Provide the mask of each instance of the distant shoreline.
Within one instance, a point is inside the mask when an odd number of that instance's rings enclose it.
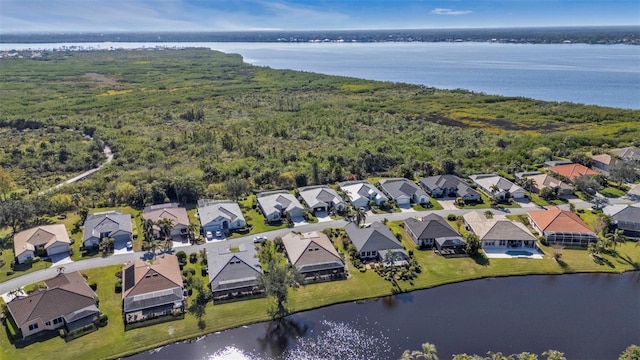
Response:
[[[570,43],[593,44],[625,44],[640,45],[640,26],[631,25],[623,26],[505,28],[430,29],[340,30],[286,31],[201,32],[145,32],[135,33],[131,32],[113,33],[17,33],[0,35],[0,44],[13,43],[47,43],[70,42],[76,43],[89,42],[147,42],[151,43],[172,42],[251,42],[274,43],[347,42],[373,43],[378,42],[488,42],[522,44],[557,44]]]

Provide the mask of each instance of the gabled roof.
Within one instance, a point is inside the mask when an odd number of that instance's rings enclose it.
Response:
[[[287,256],[291,264],[299,268],[305,265],[311,265],[321,263],[336,262],[344,266],[344,263],[328,237],[324,233],[316,231],[299,234],[291,232],[282,237],[283,242],[286,250]]]
[[[535,223],[538,228],[545,232],[583,233],[593,234],[593,230],[583,221],[576,214],[569,211],[562,210],[555,206],[551,206],[546,210],[529,211],[528,213],[530,217]]]
[[[590,156],[593,160],[604,164],[608,166],[614,165],[617,161],[617,159],[608,154],[597,154],[597,155]]]
[[[229,200],[220,200],[200,199],[198,202],[198,214],[200,221],[203,226],[221,218],[234,222],[239,219],[245,222],[240,206],[236,202]]]
[[[494,215],[493,219],[489,219],[475,211],[463,215],[465,221],[470,227],[473,232],[482,240],[537,240],[522,223],[510,221],[504,215]]]
[[[156,258],[152,263],[137,260],[123,268],[122,275],[122,283],[123,287],[122,294],[123,299],[137,295],[147,294],[170,289],[183,287],[183,283],[177,257],[169,254],[166,254]]]
[[[539,173],[535,175],[526,175],[521,178],[528,178],[533,180],[537,189],[540,190],[544,188],[554,188],[558,187],[565,190],[570,190],[573,188],[569,185],[555,178],[548,174]]]
[[[612,154],[620,158],[627,160],[640,160],[640,149],[633,147],[624,147],[626,148],[615,149],[611,151],[611,155]]]
[[[414,196],[427,196],[426,192],[412,182],[404,178],[392,178],[388,179],[383,179],[379,181],[382,188],[388,195],[395,199],[401,196],[405,196],[410,198]]]
[[[423,187],[427,189],[433,190],[438,188],[443,189],[448,189],[455,188],[460,196],[470,195],[479,197],[480,195],[477,191],[470,187],[468,184],[458,177],[453,175],[439,175],[437,176],[433,176],[427,177],[420,179],[420,182]]]
[[[412,218],[405,220],[405,225],[410,228],[413,233],[420,239],[431,239],[455,237],[460,237],[460,234],[453,229],[445,219],[438,215],[432,213],[419,220]]]
[[[561,165],[558,165],[550,167],[549,170],[565,177],[572,181],[576,178],[582,175],[597,175],[597,172],[586,167],[580,164],[565,164]]]
[[[144,209],[142,216],[145,220],[149,219],[155,222],[159,220],[167,218],[172,220],[174,227],[178,225],[189,226],[189,220],[188,215],[186,209],[182,207],[178,207],[174,202],[170,204],[163,204],[151,206]]]
[[[604,207],[603,210],[604,213],[610,216],[616,221],[628,222],[633,223],[640,223],[640,209],[639,204],[635,204],[635,206],[621,205],[612,205]]]
[[[15,298],[6,305],[17,325],[21,326],[28,322],[35,320],[39,318],[44,322],[69,315],[86,307],[94,305],[97,298],[96,294],[89,287],[79,273],[76,272],[67,274],[62,273],[51,279],[44,282],[48,287],[47,289],[38,291],[27,296]]]
[[[344,202],[342,198],[337,194],[337,192],[326,185],[318,185],[314,186],[310,186],[302,187],[298,188],[299,193],[302,198],[307,205],[311,208],[332,205],[330,204],[336,205]]]
[[[359,180],[355,181],[347,181],[339,183],[340,188],[347,194],[352,202],[362,199],[370,200],[371,199],[384,199],[386,202],[387,197],[378,189],[374,186],[368,182],[363,180]]]
[[[83,242],[93,237],[100,237],[100,234],[105,233],[113,234],[120,231],[130,233],[132,233],[132,229],[131,214],[124,214],[117,211],[109,211],[107,212],[97,213],[89,215],[84,223]]]
[[[375,222],[364,228],[360,228],[353,222],[345,225],[345,230],[348,236],[356,248],[358,252],[364,252],[385,250],[394,249],[403,249],[402,245],[385,225],[379,222]]]
[[[209,279],[212,290],[225,290],[257,285],[259,275],[263,273],[262,269],[260,265],[256,250],[252,246],[246,247],[240,244],[239,251],[235,252],[231,252],[225,249],[218,252],[212,251],[208,253],[208,263]]]
[[[45,250],[46,249],[57,242],[66,243],[70,244],[70,239],[64,224],[55,224],[51,225],[43,225],[19,232],[14,237],[14,244],[15,256],[17,256],[28,250],[34,251],[36,246],[44,245]]]
[[[300,203],[292,194],[285,190],[278,190],[276,191],[257,193],[257,200],[265,214],[268,215],[277,212],[277,213],[289,211],[296,209],[304,209]]]
[[[473,175],[468,178],[472,179],[476,184],[488,191],[495,185],[499,188],[500,192],[505,192],[514,193],[524,191],[521,187],[502,177],[498,175],[494,174],[482,174],[478,175]]]

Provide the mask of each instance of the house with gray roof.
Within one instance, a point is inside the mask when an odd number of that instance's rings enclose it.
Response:
[[[114,248],[121,248],[125,246],[127,242],[132,240],[132,223],[130,214],[124,214],[118,211],[109,211],[89,215],[85,221],[83,235],[83,246],[86,247],[98,246],[103,239],[107,237],[114,238]]]
[[[100,314],[97,302],[98,298],[94,291],[88,286],[83,276],[77,272],[71,273],[60,273],[55,277],[44,281],[47,289],[36,291],[26,296],[17,296],[6,304],[10,316],[6,321],[12,321],[15,328],[20,329],[21,337],[27,337],[43,331],[63,328],[68,332],[76,330],[98,321]]]
[[[285,218],[287,212],[290,212],[292,218],[299,218],[303,217],[303,207],[294,195],[285,190],[275,190],[277,191],[262,192],[257,194],[257,201],[260,208],[268,223],[269,222],[275,222],[280,221]]]
[[[197,205],[197,216],[199,219],[204,233],[219,231],[234,230],[246,227],[246,222],[238,203],[230,200],[221,200],[199,199]]]
[[[404,250],[402,245],[388,228],[383,224],[379,222],[375,222],[364,228],[361,228],[352,222],[345,226],[345,230],[349,238],[355,247],[359,257],[362,259],[373,259],[384,260],[384,254],[390,251],[402,253],[409,259]]]
[[[406,219],[403,226],[417,246],[431,248],[436,247],[439,251],[443,248],[452,248],[456,249],[465,245],[460,234],[452,228],[450,224],[445,219],[438,215],[433,213],[419,219],[413,218]]]
[[[426,192],[417,185],[405,178],[391,178],[387,179],[383,179],[379,181],[380,186],[384,193],[390,198],[394,200],[397,205],[407,205],[412,203],[423,204],[429,203],[429,197]]]
[[[313,231],[315,232],[299,233],[290,232],[281,238],[283,242],[289,262],[307,279],[335,279],[344,278],[345,270],[345,262],[335,248],[327,235],[321,232]]]
[[[483,191],[496,200],[503,200],[509,198],[519,199],[525,197],[526,193],[524,189],[510,181],[496,174],[481,174],[469,176],[472,181],[480,187]]]
[[[232,294],[241,295],[251,295],[264,293],[264,291],[259,284],[259,278],[263,272],[256,251],[254,247],[241,244],[237,251],[232,252],[228,249],[219,248],[218,251],[209,251],[207,256],[209,277],[209,284],[213,294],[214,301],[229,298]]]
[[[363,180],[359,180],[355,181],[350,181],[340,182],[339,185],[341,189],[349,198],[352,205],[355,207],[369,208],[369,201],[372,201],[378,206],[388,201],[388,198],[377,188],[368,182]]]
[[[332,210],[337,211],[345,209],[346,205],[343,199],[339,196],[335,190],[326,185],[316,185],[297,188],[300,196],[304,202],[313,213],[319,212],[323,212],[327,213]]]
[[[631,161],[640,162],[640,149],[633,147],[624,147],[626,148],[622,148],[611,150],[610,153],[615,156],[625,161]]]
[[[161,204],[149,206],[143,210],[142,217],[145,220],[150,220],[156,223],[163,219],[170,219],[173,225],[171,232],[172,240],[180,242],[187,241],[186,236],[189,225],[190,224],[186,208],[180,207],[178,203],[168,203],[166,204]],[[160,227],[154,224],[153,229],[154,235],[158,240],[160,237]]]
[[[476,211],[473,211],[462,216],[467,228],[478,236],[481,242],[482,249],[502,249],[535,248],[536,239],[526,227],[522,223],[511,221],[503,215],[493,215],[493,218],[488,219],[482,214]]]
[[[170,254],[165,254],[151,262],[136,260],[123,268],[122,273],[122,306],[125,324],[143,321],[163,316],[180,314],[184,312],[185,291],[177,257]]]
[[[631,205],[609,205],[603,208],[604,213],[612,218],[612,226],[623,231],[626,236],[634,238],[640,238],[640,203],[636,203]]]
[[[439,175],[435,176],[425,177],[419,180],[419,184],[429,193],[434,197],[460,197],[467,202],[476,202],[481,200],[481,196],[479,192],[475,190],[460,178],[454,175]]]

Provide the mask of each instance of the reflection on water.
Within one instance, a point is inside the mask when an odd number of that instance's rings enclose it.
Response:
[[[386,358],[390,356],[388,342],[388,338],[382,335],[376,336],[347,324],[323,320],[317,325],[322,329],[313,337],[304,337],[309,329],[308,325],[293,319],[288,319],[284,321],[271,322],[265,337],[258,340],[264,348],[260,352],[270,351],[274,354],[276,359],[291,360],[363,360],[371,358],[371,354],[375,354],[379,358]],[[262,357],[233,347],[225,347],[225,348],[207,357],[206,360],[269,360],[273,358]]]

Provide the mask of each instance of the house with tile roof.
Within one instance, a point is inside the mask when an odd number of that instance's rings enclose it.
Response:
[[[172,240],[180,242],[187,240],[186,236],[189,225],[190,224],[186,208],[181,207],[176,203],[164,204],[154,205],[147,207],[143,210],[142,217],[145,220],[150,220],[156,223],[163,219],[170,219],[173,225],[171,232]],[[157,239],[160,238],[160,227],[156,225],[153,226],[154,235]]]
[[[110,237],[114,239],[114,247],[119,248],[124,247],[126,243],[132,239],[132,223],[130,214],[124,214],[118,211],[109,211],[89,215],[85,221],[83,235],[83,247],[98,247],[103,238]]]
[[[204,235],[208,232],[214,233],[217,231],[234,230],[243,228],[247,225],[240,207],[238,203],[230,200],[220,200],[200,199],[197,203],[197,217],[199,218]]]
[[[463,215],[464,222],[467,228],[479,237],[482,248],[492,250],[501,249],[536,248],[536,237],[521,223],[512,221],[508,219],[503,215],[495,215],[489,219],[479,212],[473,211]]]
[[[122,306],[125,324],[143,321],[163,316],[180,314],[184,313],[184,304],[185,294],[182,277],[177,257],[168,253],[156,258],[153,263],[137,260],[122,269]]]
[[[377,188],[368,182],[363,180],[357,180],[355,181],[350,181],[340,182],[339,185],[342,191],[348,196],[351,203],[354,207],[369,208],[369,201],[372,201],[377,206],[382,204],[388,202],[388,198]]]
[[[21,337],[28,337],[44,331],[62,328],[69,332],[82,328],[98,321],[100,314],[98,307],[98,298],[94,291],[89,287],[80,273],[73,272],[71,273],[60,273],[55,277],[44,281],[46,288],[34,292],[26,296],[17,296],[6,304],[9,316],[8,321],[12,321],[16,328],[20,329]]]
[[[477,175],[472,175],[468,177],[488,195],[492,197],[496,200],[504,200],[510,198],[519,199],[525,197],[526,193],[524,189],[510,181],[496,174],[481,174]]]
[[[434,197],[460,197],[467,202],[476,202],[481,200],[481,196],[479,192],[475,190],[460,178],[454,175],[436,175],[438,176],[433,176],[421,178],[419,182],[420,186],[423,188]]]
[[[531,189],[533,193],[539,194],[542,189],[546,188],[561,197],[564,196],[570,196],[573,192],[573,187],[570,185],[548,174],[539,172],[531,172],[527,173],[517,173],[515,178],[524,179],[532,179],[534,184],[532,189]]]
[[[591,242],[596,242],[598,238],[592,229],[575,213],[561,209],[555,206],[552,206],[545,210],[528,211],[529,220],[533,228],[544,237],[549,244],[556,244],[569,247],[585,247]]]
[[[340,211],[346,209],[346,204],[336,191],[326,185],[317,185],[313,186],[307,186],[298,188],[299,195],[307,206],[314,214],[318,212],[328,213],[330,211]]]
[[[71,242],[66,228],[64,224],[55,224],[51,225],[43,225],[19,232],[14,237],[14,254],[17,262],[21,264],[38,256],[50,256],[60,254],[68,254]]]
[[[620,204],[616,205],[608,205],[603,208],[603,213],[611,217],[612,221],[612,226],[617,229],[623,230],[625,236],[633,238],[640,238],[640,203],[636,203],[631,205],[624,205]]]
[[[298,270],[307,280],[312,279],[323,279],[328,280],[344,278],[345,274],[345,262],[335,248],[327,235],[321,232],[313,231],[315,232],[297,233],[291,232],[282,237],[283,242],[289,262],[298,269]]]
[[[374,259],[383,260],[386,253],[393,251],[402,254],[408,260],[408,256],[404,250],[402,245],[388,228],[383,224],[379,222],[374,222],[367,227],[361,228],[352,222],[345,226],[345,230],[347,235],[355,247],[359,257],[362,259]]]
[[[257,201],[260,208],[268,223],[269,222],[275,222],[280,221],[285,218],[287,212],[290,213],[292,218],[299,218],[303,217],[303,212],[304,208],[298,200],[289,192],[285,190],[275,190],[277,191],[262,192],[257,194]]]
[[[260,286],[259,279],[263,272],[258,258],[256,249],[254,247],[241,244],[236,251],[221,248],[207,252],[207,259],[209,278],[209,283],[213,296],[213,300],[227,300],[234,297],[255,295],[264,293],[264,289]]]
[[[465,243],[459,233],[453,229],[449,223],[441,216],[433,213],[419,219],[413,218],[406,219],[404,222],[405,229],[417,246],[422,247],[431,248],[435,247],[439,250],[443,248],[457,248],[464,247]]]
[[[578,177],[584,175],[597,175],[597,172],[586,167],[580,164],[570,163],[572,164],[565,164],[553,166],[547,169],[552,172],[562,176],[570,181],[574,180]]]
[[[408,205],[412,203],[419,204],[425,204],[429,203],[429,197],[424,190],[414,183],[404,178],[389,178],[379,180],[380,187],[384,193],[398,205]]]

